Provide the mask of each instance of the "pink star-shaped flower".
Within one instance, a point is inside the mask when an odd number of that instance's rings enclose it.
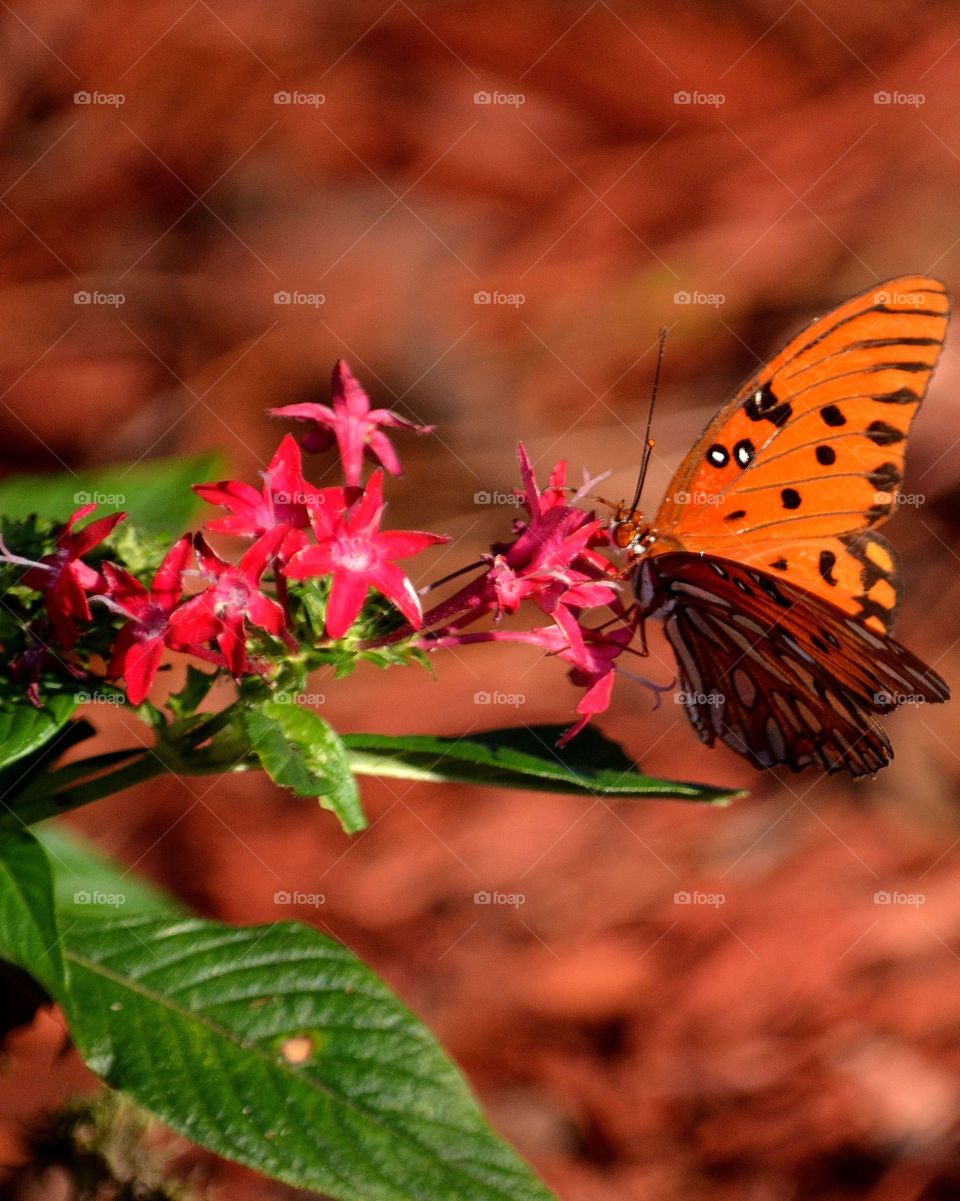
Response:
[[[109,563],[104,565],[108,596],[116,608],[126,613],[132,619],[120,631],[113,645],[108,672],[109,678],[124,678],[128,700],[133,704],[140,704],[148,693],[157,674],[171,624],[171,615],[181,600],[183,585],[182,577],[192,558],[191,537],[185,534],[169,550],[157,572],[149,590],[128,572]]]
[[[168,638],[168,645],[217,661],[209,649],[209,644],[216,643],[225,664],[235,677],[251,670],[247,654],[248,623],[279,636],[285,627],[284,608],[260,589],[260,579],[289,531],[289,527],[279,524],[259,538],[246,552],[237,564],[229,564],[216,555],[200,534],[195,535],[194,543],[201,569],[211,582],[204,591],[188,600],[172,613]]]
[[[289,405],[269,410],[272,415],[313,423],[302,439],[304,448],[312,452],[329,449],[335,442],[338,446],[347,485],[360,485],[364,455],[379,463],[394,476],[402,475],[402,467],[392,445],[383,428],[405,428],[420,434],[431,433],[435,427],[419,425],[388,409],[371,409],[368,395],[354,376],[344,360],[337,360],[332,377],[332,407],[310,402]]]
[[[205,528],[211,531],[258,538],[281,523],[290,527],[281,556],[285,558],[304,546],[307,540],[303,532],[311,526],[307,503],[326,516],[331,527],[335,517],[357,494],[356,490],[342,487],[317,488],[307,482],[303,475],[300,448],[292,435],[285,435],[262,477],[263,483],[260,490],[246,482],[231,480],[193,485],[193,490],[209,503],[227,508],[229,515],[207,523]]]
[[[445,536],[413,531],[381,531],[379,527],[385,506],[382,498],[383,472],[378,469],[369,480],[363,495],[353,508],[338,518],[332,530],[310,509],[318,544],[297,552],[283,570],[289,578],[298,580],[330,574],[332,580],[326,615],[326,632],[331,639],[343,638],[358,617],[371,587],[393,602],[414,628],[420,628],[422,617],[420,601],[412,582],[392,561],[420,553],[430,546],[449,541]]]
[[[44,593],[47,612],[60,644],[66,649],[72,649],[77,643],[77,620],[89,621],[91,616],[87,594],[103,591],[105,584],[103,576],[82,561],[81,557],[103,541],[126,515],[121,512],[92,521],[82,529],[74,532],[75,524],[93,511],[98,505],[92,503],[83,506],[74,512],[57,538],[55,551],[25,573],[23,583]]]

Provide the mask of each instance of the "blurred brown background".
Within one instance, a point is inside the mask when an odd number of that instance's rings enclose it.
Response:
[[[343,354],[379,402],[440,427],[436,439],[399,439],[408,479],[392,487],[392,522],[450,532],[454,546],[421,567],[423,580],[459,565],[507,530],[513,510],[474,499],[515,484],[515,440],[525,438],[543,472],[558,457],[613,474],[608,496],[631,490],[660,324],[670,326],[651,503],[710,414],[735,384],[811,315],[891,274],[928,270],[960,289],[960,15],[951,3],[896,2],[861,9],[835,0],[631,5],[612,2],[428,3],[187,0],[15,0],[0,7],[0,452],[8,470],[68,467],[220,446],[241,479],[265,466],[281,429],[263,408],[326,395],[329,367]],[[890,721],[898,760],[872,783],[756,774],[729,752],[703,750],[676,705],[652,713],[646,691],[624,679],[603,725],[652,772],[750,787],[753,796],[725,812],[366,782],[371,831],[347,843],[331,817],[255,778],[160,783],[84,811],[76,825],[206,914],[246,923],[300,917],[346,941],[386,976],[465,1067],[494,1121],[567,1201],[936,1201],[960,1196],[960,822],[956,708],[906,711]],[[507,722],[565,721],[576,698],[559,666],[522,651],[480,650],[438,660],[439,683],[412,670],[315,683],[339,728],[453,733]],[[948,346],[914,435],[906,489],[925,503],[904,507],[889,531],[904,557],[909,591],[899,635],[955,684],[960,683],[958,343]],[[56,1059],[58,1024],[47,1017],[16,1041],[0,1082],[0,1159],[16,1162],[31,1114],[86,1079],[76,1062]],[[268,1198],[289,1194],[248,1174],[215,1165],[218,1196]],[[525,894],[518,908],[474,905],[479,888]],[[323,893],[323,906],[277,906],[275,891]],[[522,694],[517,707],[475,705],[477,690]],[[915,904],[877,904],[875,893],[914,894]],[[717,904],[677,904],[675,893],[700,891]],[[105,737],[125,743],[137,733],[113,726]]]

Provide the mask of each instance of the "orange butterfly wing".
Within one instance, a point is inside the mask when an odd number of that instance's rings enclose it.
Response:
[[[784,765],[795,771],[817,764],[827,772],[845,771],[855,776],[875,773],[893,758],[892,746],[876,718],[906,703],[939,703],[949,698],[945,681],[902,646],[790,583],[730,560],[681,551],[640,558],[636,583],[643,616],[660,617],[676,656],[685,711],[701,740],[711,746],[719,739],[762,769]]]
[[[704,431],[673,479],[653,526],[659,538],[648,554],[679,549],[704,552],[761,568],[817,595],[879,630],[890,629],[900,598],[899,571],[894,549],[872,529],[890,516],[902,483],[907,436],[942,348],[949,316],[949,298],[941,282],[909,275],[886,282],[850,300],[808,326],[734,394]]]

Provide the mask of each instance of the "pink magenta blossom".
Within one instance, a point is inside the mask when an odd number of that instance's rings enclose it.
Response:
[[[344,360],[339,360],[335,366],[332,379],[332,407],[312,402],[294,404],[268,410],[272,415],[291,418],[309,423],[310,427],[302,437],[303,447],[312,452],[327,450],[335,443],[338,447],[347,485],[360,485],[364,455],[377,462],[395,477],[402,474],[401,464],[389,439],[383,430],[387,428],[403,428],[422,434],[433,432],[434,427],[417,424],[388,409],[371,409],[368,395],[352,373]]]
[[[128,572],[109,563],[104,564],[104,575],[107,582],[107,595],[116,609],[127,614],[131,620],[120,631],[113,646],[108,672],[110,678],[124,678],[128,700],[133,704],[140,704],[149,692],[158,670],[171,625],[171,615],[179,604],[183,589],[183,574],[192,559],[191,535],[185,535],[177,541],[164,558],[149,589]]]
[[[304,532],[311,524],[307,503],[332,525],[335,517],[359,492],[341,487],[317,488],[307,482],[303,475],[300,448],[292,435],[285,435],[262,477],[260,490],[245,482],[231,480],[193,485],[193,490],[210,504],[225,507],[230,515],[206,523],[210,531],[257,538],[281,523],[290,527],[281,558],[286,558],[307,543]]]
[[[55,551],[30,568],[23,577],[23,583],[44,593],[47,612],[61,646],[67,650],[75,647],[77,640],[77,621],[89,621],[91,617],[88,595],[104,591],[105,585],[103,575],[83,562],[81,558],[105,539],[125,516],[122,512],[100,518],[75,531],[76,524],[96,509],[97,504],[86,504],[73,513],[57,538]]]
[[[285,624],[284,610],[280,604],[261,590],[260,579],[289,531],[289,527],[280,524],[261,536],[246,552],[237,564],[229,564],[216,555],[200,534],[195,535],[194,544],[201,569],[210,583],[205,590],[189,599],[172,613],[167,643],[179,650],[185,650],[217,662],[219,657],[210,651],[210,644],[215,643],[227,667],[236,678],[252,669],[247,656],[248,623],[276,636],[282,634]]]
[[[551,473],[547,487],[540,491],[527,451],[521,443],[519,454],[523,504],[528,516],[514,522],[514,540],[496,545],[481,559],[487,570],[425,614],[418,644],[427,650],[497,641],[534,645],[569,664],[572,683],[586,689],[576,709],[580,719],[564,737],[564,742],[578,732],[592,716],[609,707],[617,658],[628,646],[635,632],[632,615],[620,599],[619,572],[598,549],[610,545],[606,528],[588,512],[571,503],[592,485],[590,480],[573,496],[566,483],[566,463],[559,462]],[[552,618],[552,625],[524,630],[504,627],[499,621],[490,630],[469,630],[481,617],[514,615],[527,600]],[[601,607],[613,615],[600,626],[589,625],[586,618]]]
[[[362,497],[352,508],[338,517],[332,529],[328,528],[326,516],[310,508],[317,544],[299,551],[283,569],[288,578],[298,580],[327,575],[332,577],[326,616],[326,632],[331,639],[343,638],[358,617],[371,587],[396,604],[413,628],[419,627],[422,619],[420,601],[413,584],[393,561],[417,554],[431,546],[448,541],[445,536],[413,531],[380,531],[380,525],[385,506],[382,498],[383,472],[378,469],[370,479]]]

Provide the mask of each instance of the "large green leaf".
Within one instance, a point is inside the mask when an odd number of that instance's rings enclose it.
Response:
[[[51,876],[45,851],[27,829],[0,830],[0,957],[20,966],[55,995],[62,990],[64,982],[64,965],[54,906]]]
[[[47,853],[52,874],[56,909],[62,925],[79,916],[86,918],[128,918],[141,915],[160,916],[181,915],[185,910],[176,900],[151,883],[105,855],[85,839],[61,824],[45,823],[33,829],[34,834]]]
[[[152,459],[77,472],[15,475],[0,481],[0,513],[13,518],[25,518],[35,513],[55,520],[65,520],[76,508],[90,500],[100,503],[99,516],[124,509],[134,523],[159,533],[180,534],[200,507],[198,499],[191,489],[193,483],[211,479],[222,473],[222,458],[217,452],[197,455],[162,459]]]
[[[77,700],[70,694],[54,694],[48,698],[42,708],[37,708],[25,698],[20,704],[3,706],[0,710],[0,770],[37,751],[53,739],[70,718],[77,707]]]
[[[555,746],[564,729],[561,725],[502,729],[475,733],[456,738],[351,734],[342,737],[355,773],[430,781],[450,781],[572,794],[652,799],[682,799],[723,804],[743,793],[699,784],[671,781],[643,775],[621,747],[590,726],[561,751]]]
[[[80,921],[65,930],[71,985],[65,1002],[73,1036],[91,1068],[190,1139],[277,1179],[348,1201],[549,1201],[550,1194],[505,1144],[492,1134],[462,1078],[426,1029],[350,951],[305,926],[288,923],[242,929],[194,919],[141,921],[108,923]]]
[[[273,781],[300,796],[319,798],[321,805],[336,814],[346,832],[353,833],[366,827],[366,822],[355,781],[343,742],[329,724],[312,710],[296,704],[270,701],[244,713],[244,725],[251,749]]]

